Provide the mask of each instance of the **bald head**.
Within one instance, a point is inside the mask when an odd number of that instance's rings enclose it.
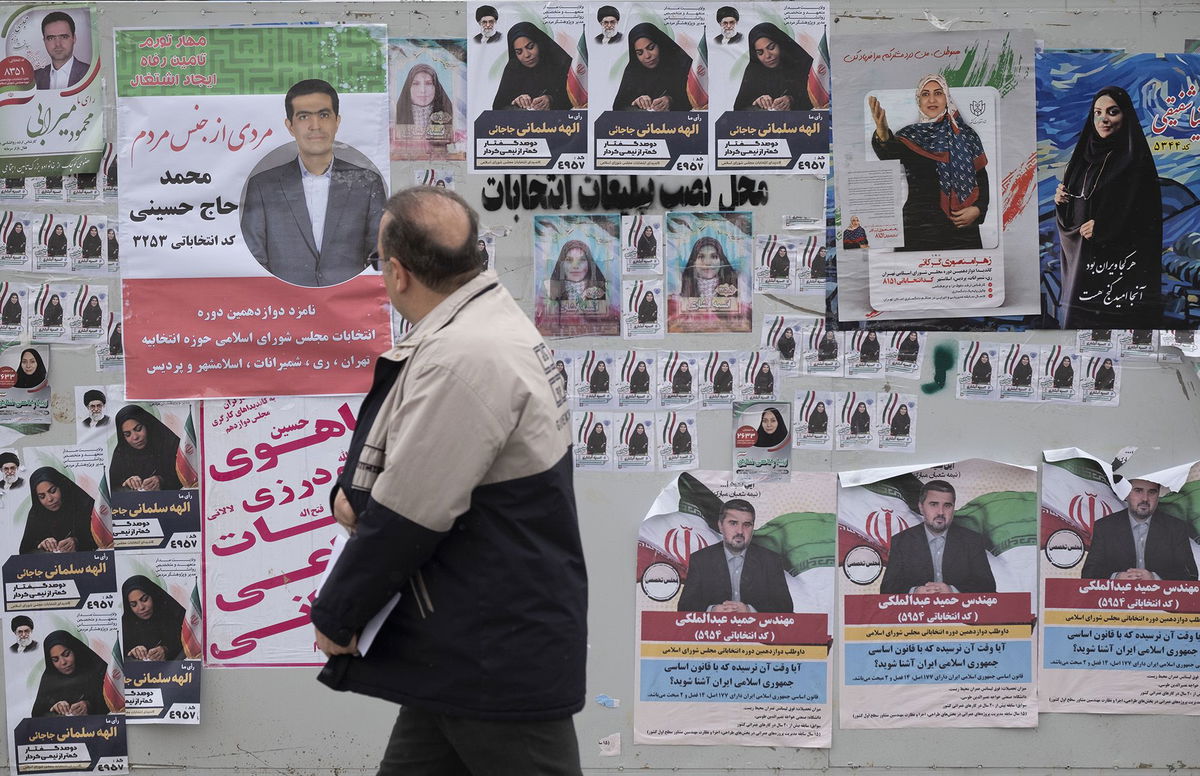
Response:
[[[460,196],[444,188],[414,187],[397,192],[387,203],[380,228],[381,260],[395,258],[424,285],[434,291],[448,293],[466,283],[480,271],[477,246],[478,234],[478,215]]]

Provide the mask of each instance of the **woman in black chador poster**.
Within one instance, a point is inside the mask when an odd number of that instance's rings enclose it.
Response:
[[[775,386],[774,377],[769,363],[763,363],[754,378],[753,389],[754,395],[759,396],[768,396],[774,393]]]
[[[785,246],[780,245],[775,254],[770,260],[769,269],[769,279],[788,279],[790,271],[790,259]]]
[[[988,385],[991,383],[992,371],[992,367],[989,354],[985,353],[981,353],[971,370],[970,377],[970,383],[974,385]]]
[[[1113,391],[1114,389],[1116,376],[1114,367],[1111,359],[1106,358],[1095,374],[1094,383],[1094,390],[1101,391]]]
[[[1058,389],[1072,389],[1074,381],[1074,371],[1070,356],[1064,356],[1054,371],[1053,376],[1053,388]]]
[[[115,230],[111,228],[107,230],[108,258],[108,263],[116,263],[119,259],[119,244]]]
[[[657,254],[657,240],[651,226],[646,226],[641,236],[638,238],[636,246],[636,255],[638,259],[654,258]]]
[[[41,467],[33,472],[29,480],[32,501],[19,547],[19,554],[29,554],[41,552],[83,552],[98,549],[91,531],[91,521],[95,499],[61,472],[51,467]]]
[[[643,423],[637,424],[633,433],[630,438],[628,449],[629,456],[648,456],[649,442]]]
[[[83,310],[81,324],[82,328],[87,328],[96,329],[101,327],[103,315],[99,300],[96,295],[92,295]]]
[[[183,607],[156,583],[141,575],[135,575],[126,580],[122,586],[122,599],[124,603],[122,618],[122,641],[125,654],[134,660],[153,661],[182,660],[184,655],[181,633],[186,612]]]
[[[893,415],[890,422],[889,435],[895,437],[905,437],[910,434],[911,422],[911,417],[908,411],[907,405],[901,404]]]
[[[838,346],[834,332],[826,332],[818,343],[817,354],[818,361],[831,361],[836,359],[838,355]]]
[[[1029,354],[1023,354],[1020,358],[1018,363],[1013,369],[1011,376],[1011,383],[1012,387],[1031,387],[1032,383],[1032,366]]]
[[[14,387],[32,390],[44,387],[47,379],[47,371],[39,352],[32,348],[27,348],[22,351],[16,380]]]
[[[79,639],[63,630],[56,630],[47,635],[42,642],[44,653],[44,669],[31,711],[30,717],[43,717],[56,716],[71,717],[107,714],[109,709],[104,697],[103,686],[107,665],[101,657]]]
[[[27,240],[22,222],[15,222],[5,242],[5,254],[12,256],[18,256],[25,255],[26,251]]]
[[[770,22],[764,22],[753,27],[748,38],[750,60],[744,72],[742,82],[734,103],[734,110],[808,110],[813,107],[808,92],[808,81],[813,59],[792,37]]]
[[[112,334],[109,339],[109,355],[123,355],[123,342],[122,337],[121,324],[117,323]]]
[[[796,343],[792,327],[786,327],[776,342],[776,346],[781,358],[787,360],[794,359]]]
[[[713,380],[713,394],[728,394],[733,392],[733,376],[728,361],[722,361]]]
[[[878,363],[880,355],[880,347],[877,333],[871,330],[866,336],[860,345],[859,352],[859,359],[860,363]]]
[[[568,110],[572,108],[567,89],[567,78],[571,62],[570,55],[533,23],[522,21],[513,25],[507,33],[508,57],[493,104],[494,110]]]
[[[61,224],[55,226],[53,231],[47,241],[47,257],[65,257],[67,254],[67,239],[64,228]]]
[[[176,463],[180,441],[179,436],[140,405],[132,404],[122,408],[116,415],[117,442],[113,453],[109,470],[109,483],[113,491],[172,491],[181,489],[182,485],[176,470]]]
[[[680,395],[691,393],[693,378],[688,363],[685,361],[679,364],[672,378],[672,384],[671,393]]]
[[[904,247],[898,250],[939,250],[978,249],[982,247],[979,226],[985,220],[989,203],[987,158],[978,135],[964,120],[952,98],[944,77],[932,74],[922,77],[915,90],[919,115],[917,123],[908,125],[893,134],[887,123],[885,111],[876,98],[870,97],[868,101],[876,129],[872,136],[872,148],[880,160],[899,159],[903,165],[908,185],[908,195],[903,207]]]
[[[788,435],[788,430],[781,413],[775,407],[770,407],[762,412],[759,426],[756,431],[756,439],[753,446],[757,448],[775,448],[784,442]]]
[[[643,299],[639,304],[637,312],[638,316],[638,323],[643,324],[652,324],[658,322],[658,306],[652,291],[647,291]]]
[[[43,312],[43,317],[42,326],[49,327],[62,326],[63,320],[63,310],[58,294],[52,294],[48,300]]]
[[[859,402],[850,419],[850,434],[870,434],[870,415],[864,402]]]
[[[807,419],[807,433],[812,434],[820,434],[827,433],[828,423],[828,414],[825,407],[824,402],[817,402]]]
[[[919,355],[919,337],[916,331],[910,331],[904,337],[898,348],[897,360],[901,362],[915,363]]]
[[[605,393],[609,391],[610,385],[610,377],[605,364],[603,361],[598,361],[591,374],[589,380],[589,391],[594,394]]]
[[[1090,328],[1095,323],[1130,328],[1160,325],[1162,313],[1161,283],[1162,227],[1162,203],[1156,168],[1141,124],[1128,94],[1120,87],[1108,86],[1097,92],[1061,184],[1056,188],[1055,199],[1062,258],[1064,328]]]
[[[21,324],[23,310],[17,293],[13,292],[4,303],[2,312],[0,312],[0,324],[12,326]]]
[[[607,438],[602,423],[596,423],[593,429],[589,434],[586,444],[586,451],[588,455],[602,455],[606,454],[607,446]]]
[[[650,377],[649,372],[644,361],[638,361],[634,371],[629,380],[629,392],[632,394],[644,394],[649,393],[650,387]]]
[[[89,258],[93,259],[100,258],[102,251],[102,245],[100,236],[98,231],[98,227],[93,225],[89,227],[88,231],[83,240],[81,246],[81,252],[82,258]]]
[[[687,111],[693,109],[687,94],[687,82],[693,59],[676,43],[653,23],[639,23],[628,34],[628,59],[612,109],[616,111]]]
[[[673,435],[672,440],[672,454],[679,455],[684,454],[688,454],[692,452],[692,439],[686,423],[680,423]]]

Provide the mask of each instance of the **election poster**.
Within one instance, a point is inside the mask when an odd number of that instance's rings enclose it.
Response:
[[[535,295],[537,300],[534,320],[540,332],[548,336],[593,335],[620,335],[621,327],[619,217],[615,215],[586,215],[542,216],[534,216]]]
[[[1119,51],[1047,51],[1037,54],[1038,229],[1045,320],[1050,327],[1080,329],[1098,326],[1157,329],[1196,328],[1180,301],[1197,291],[1194,266],[1200,255],[1200,214],[1191,205],[1200,194],[1200,164],[1195,153],[1200,115],[1195,108],[1200,82],[1200,54],[1138,54]]]
[[[589,40],[587,47],[590,91],[590,114],[593,145],[592,166],[596,171],[651,172],[699,175],[709,171],[709,76],[705,36],[705,5],[654,5],[647,3],[618,3],[598,10],[610,9],[609,18],[615,17],[614,31],[622,36]],[[602,18],[588,24],[603,27]]]
[[[1200,547],[1194,539],[1200,519],[1200,465],[1193,461],[1155,472],[1115,477],[1111,465],[1075,447],[1044,452],[1039,540],[1042,592],[1039,704],[1041,711],[1117,714],[1200,714],[1194,688],[1200,680],[1200,589],[1196,578]]]
[[[97,173],[105,143],[104,89],[101,74],[102,47],[95,5],[81,3],[57,3],[53,5],[10,5],[1,13],[4,59],[2,73],[4,89],[0,104],[0,162],[8,179],[17,180],[50,175],[58,179],[60,200],[63,174]]]
[[[200,556],[197,547],[188,552],[124,550],[117,553],[117,575],[121,597],[121,648],[123,652],[127,724],[200,724],[203,645],[202,613],[199,592]]]
[[[52,389],[49,377],[51,351],[48,345],[21,346],[0,344],[0,426],[13,436],[43,433],[49,430],[51,423],[50,405]]]
[[[374,355],[389,348],[391,334],[383,283],[371,261],[389,178],[386,27],[379,25],[313,25],[228,28],[117,29],[115,34],[118,129],[116,164],[122,169],[117,226],[121,236],[127,394],[129,398],[149,400],[256,396],[265,393],[307,395],[356,393],[368,388]],[[322,176],[310,202],[302,180],[305,175]]]
[[[733,404],[732,428],[733,446],[733,466],[739,475],[787,473],[790,467],[792,440],[791,420],[792,408],[788,402],[770,401],[738,401]]]
[[[321,665],[325,657],[314,648],[309,612],[338,530],[327,497],[343,466],[355,422],[356,399],[263,397],[259,398],[204,402],[201,415],[206,466],[204,489],[206,512],[203,533],[205,579],[204,594],[206,664],[222,666]]]
[[[839,313],[842,320],[950,319],[983,315],[1036,315],[1040,310],[1035,222],[1034,43],[1032,30],[939,31],[912,35],[838,35],[831,40],[837,98],[833,126],[836,138],[834,177],[843,245],[867,259],[838,271]]]
[[[750,3],[707,9],[713,122],[713,159],[716,170],[771,172],[793,171],[827,177],[830,139],[829,105],[830,101],[828,34],[829,6],[825,3],[786,2],[782,3]]]
[[[108,595],[109,608],[60,612],[35,610],[5,617],[5,634],[13,637],[4,665],[11,773],[129,773],[125,707],[122,691],[123,677],[119,641],[118,615]]]
[[[751,332],[752,294],[751,267],[753,247],[751,214],[747,212],[713,213],[672,212],[666,215],[667,253],[665,267],[669,299],[668,328],[669,333],[698,332]]]
[[[700,471],[681,474],[656,497],[640,527],[637,545],[634,739],[636,743],[804,747],[830,747],[832,726],[830,651],[834,590],[836,486],[833,473],[796,473],[778,478],[740,477],[727,472]]]
[[[580,411],[572,413],[572,422],[574,429],[572,451],[574,455],[574,467],[577,472],[609,472],[615,470],[616,450],[618,427],[628,416],[624,413]]]
[[[391,86],[390,101],[395,107],[391,132],[390,158],[395,161],[463,161],[466,157],[467,131],[467,45],[464,39],[391,38],[388,42],[388,67]],[[437,178],[427,185],[437,185]]]
[[[589,65],[584,26],[588,10],[583,3],[555,1],[542,4],[506,3],[467,5],[468,114],[471,125],[468,165],[472,172],[584,171],[588,166]]]
[[[838,497],[838,559],[842,623],[841,652],[840,724],[848,730],[912,727],[1033,727],[1037,725],[1037,673],[1033,653],[1033,632],[1037,603],[1037,470],[980,459],[938,465],[842,472]]]

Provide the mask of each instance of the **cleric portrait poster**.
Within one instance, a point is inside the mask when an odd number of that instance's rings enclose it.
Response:
[[[119,198],[127,392],[132,399],[237,397],[267,393],[342,394],[366,390],[373,356],[390,346],[390,325],[382,283],[370,260],[387,189],[389,112],[385,27],[333,26],[166,29],[120,29],[115,32],[119,137],[115,146],[122,176]],[[314,195],[313,208],[324,210],[324,218],[311,214],[302,181],[302,174],[330,176],[325,198]]]

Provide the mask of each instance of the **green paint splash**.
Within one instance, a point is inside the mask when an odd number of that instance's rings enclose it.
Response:
[[[988,55],[990,44],[983,44],[982,53],[978,42],[964,49],[960,66],[942,69],[941,74],[951,87],[964,87],[993,86],[1003,98],[1018,86],[1017,72],[1022,69],[1022,59],[1011,45],[1009,38],[1006,34],[994,62],[989,61]]]

